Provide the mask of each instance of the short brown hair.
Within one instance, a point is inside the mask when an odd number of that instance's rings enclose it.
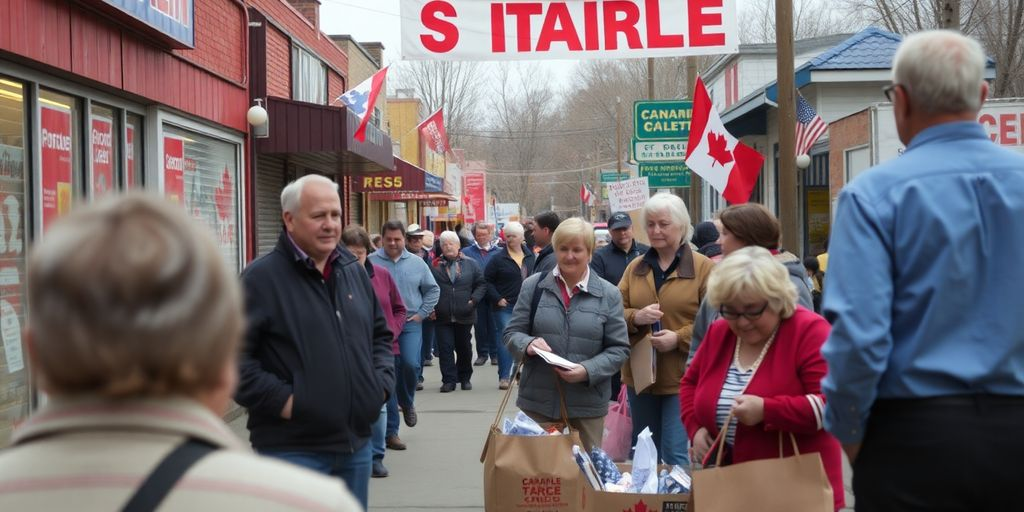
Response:
[[[723,225],[730,233],[747,246],[756,246],[771,250],[777,249],[780,241],[781,229],[779,221],[765,206],[757,203],[744,203],[730,206],[722,211],[719,218]]]
[[[361,225],[353,224],[343,230],[341,237],[342,244],[346,246],[364,247],[368,253],[371,253],[375,250],[368,233]]]
[[[82,207],[54,224],[34,249],[28,270],[29,325],[33,364],[46,391],[59,395],[94,395],[112,398],[183,395],[194,397],[221,386],[224,368],[233,363],[243,332],[244,317],[239,284],[209,232],[187,216],[182,209],[157,196],[141,192],[113,197]]]

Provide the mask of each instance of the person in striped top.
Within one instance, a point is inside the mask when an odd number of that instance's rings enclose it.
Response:
[[[730,413],[734,416],[725,434],[726,464],[778,457],[780,433],[793,433],[801,453],[819,452],[832,487],[836,511],[844,506],[841,453],[838,441],[823,429],[824,403],[820,383],[828,370],[820,350],[829,333],[829,324],[823,318],[796,303],[797,293],[786,268],[766,249],[752,246],[737,250],[715,267],[708,280],[707,299],[722,317],[713,323],[680,384],[680,405],[682,421],[691,437],[691,457],[694,462],[712,458],[717,446],[712,446]],[[786,456],[792,455],[792,447],[785,443]]]

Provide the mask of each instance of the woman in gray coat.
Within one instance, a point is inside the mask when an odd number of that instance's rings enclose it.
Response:
[[[621,295],[617,287],[591,272],[589,266],[595,243],[593,226],[577,217],[562,222],[553,234],[552,244],[558,263],[553,271],[533,275],[524,281],[510,321],[504,332],[504,342],[516,359],[524,361],[517,404],[522,411],[543,425],[562,422],[559,393],[563,391],[569,424],[580,433],[581,439],[588,450],[601,444],[610,391],[610,377],[619,370],[628,357],[629,345]],[[565,369],[547,364],[536,351],[546,349],[578,365],[572,369]],[[531,323],[531,308],[536,301],[537,307]],[[534,295],[540,293],[539,301],[534,300]]]

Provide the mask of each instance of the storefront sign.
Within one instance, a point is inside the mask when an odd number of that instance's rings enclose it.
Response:
[[[418,203],[421,207],[448,207],[448,199],[425,199],[423,200],[419,200]]]
[[[92,160],[92,186],[93,196],[97,197],[115,188],[114,180],[113,149],[113,139],[112,120],[97,116],[93,116],[91,124],[90,137]]]
[[[614,183],[607,184],[610,206],[610,210],[614,212],[619,211],[630,211],[642,208],[644,204],[650,197],[648,178],[642,177]]]
[[[687,101],[641,100],[634,103],[634,138],[641,141],[676,140],[686,140],[689,134],[692,111],[692,103]]]
[[[687,142],[685,140],[665,141],[639,141],[634,138],[633,143],[635,160],[640,163],[649,162],[684,162],[685,160]]]
[[[180,204],[184,204],[184,172],[185,168],[184,147],[184,141],[180,138],[164,136],[164,195],[173,201]]]
[[[362,192],[409,191],[432,192],[442,192],[444,187],[444,179],[426,172],[422,169],[397,157],[393,157],[395,172],[371,174],[359,176],[355,182],[355,191]]]
[[[135,153],[134,148],[135,140],[135,130],[130,124],[126,128],[126,188],[131,189],[137,184],[134,183],[135,177]]]
[[[60,216],[70,211],[72,196],[72,141],[71,112],[67,109],[47,104],[40,104],[41,152],[41,181],[42,225],[44,231]]]
[[[193,0],[78,0],[109,14],[126,25],[178,48],[194,48],[194,9]]]
[[[739,43],[735,0],[530,1],[516,0],[482,2],[478,0],[401,0],[402,36],[402,53],[406,60],[491,60],[667,57],[735,53]]]
[[[481,220],[486,220],[486,174],[482,172],[468,172],[463,174],[463,212],[466,223],[472,223]]]
[[[639,163],[639,175],[648,178],[650,187],[655,188],[689,187],[691,182],[690,172],[684,163]]]

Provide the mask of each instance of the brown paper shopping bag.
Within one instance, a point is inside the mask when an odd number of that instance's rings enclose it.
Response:
[[[656,371],[657,357],[657,353],[653,346],[652,337],[649,333],[635,344],[631,349],[628,361],[634,382],[634,390],[638,394],[650,387],[656,381],[657,375]]]
[[[756,460],[721,467],[725,432],[733,419],[731,413],[714,444],[719,447],[715,467],[694,472],[691,498],[695,512],[748,512],[754,510],[761,512],[830,512],[834,510],[833,493],[819,453],[800,454],[793,433],[788,433],[795,455],[790,457],[782,457],[782,432],[779,438],[779,458]]]
[[[578,510],[581,490],[580,485],[584,485],[581,472],[573,457],[572,445],[582,445],[578,432],[570,428],[570,434],[539,436],[515,436],[502,434],[499,424],[510,397],[512,385],[503,398],[494,422],[491,426],[480,459],[484,466],[484,495],[486,512],[534,512],[547,511],[574,512]],[[563,420],[568,427],[563,391],[559,388]]]

